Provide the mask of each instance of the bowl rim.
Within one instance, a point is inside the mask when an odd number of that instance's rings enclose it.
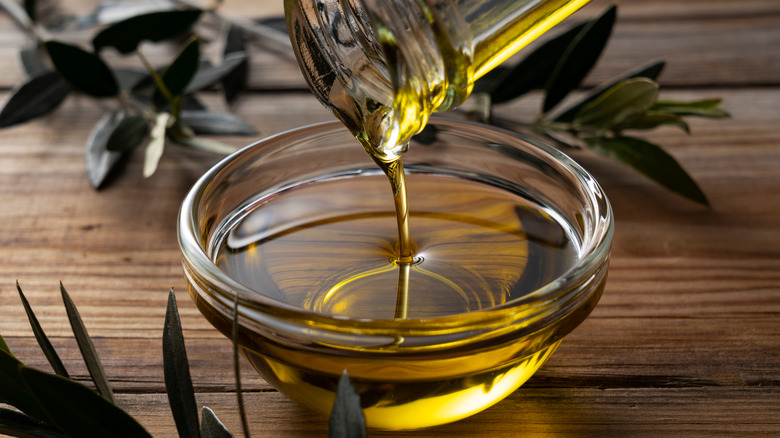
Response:
[[[485,328],[489,326],[496,328],[515,323],[519,320],[540,321],[551,321],[570,311],[589,297],[580,295],[578,284],[592,280],[602,265],[608,262],[614,231],[614,217],[612,208],[604,192],[593,176],[563,152],[535,138],[508,130],[474,122],[432,116],[429,124],[488,130],[505,136],[515,142],[524,142],[541,151],[558,162],[577,179],[588,195],[590,205],[599,206],[603,213],[595,216],[602,217],[601,231],[594,245],[565,273],[555,280],[520,297],[497,306],[467,313],[414,319],[377,319],[322,313],[297,307],[263,295],[231,278],[219,269],[200,242],[196,215],[193,211],[215,177],[247,151],[290,138],[299,138],[328,133],[341,129],[348,133],[341,122],[336,120],[311,124],[289,129],[251,143],[226,156],[201,176],[188,192],[179,208],[177,234],[186,275],[190,275],[188,265],[197,276],[209,282],[211,291],[221,295],[219,301],[231,310],[237,304],[241,309],[241,316],[256,315],[251,309],[263,313],[272,318],[288,317],[340,331],[358,327],[383,333],[388,329],[432,334],[455,327]],[[553,302],[557,303],[554,312],[549,312]],[[232,318],[232,314],[223,316]]]

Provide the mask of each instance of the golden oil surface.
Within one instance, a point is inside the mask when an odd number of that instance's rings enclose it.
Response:
[[[456,178],[411,174],[409,186],[410,203],[421,207],[410,211],[410,224],[415,260],[407,266],[396,261],[398,236],[395,232],[395,215],[384,175],[339,179],[300,187],[280,194],[248,215],[229,233],[217,252],[216,263],[228,275],[262,294],[295,306],[321,313],[359,318],[388,319],[398,318],[399,293],[406,296],[408,311],[403,317],[419,319],[466,313],[500,305],[549,283],[571,267],[576,261],[576,248],[564,227],[545,212],[521,197],[488,185]]]
[[[466,314],[504,304],[556,279],[577,261],[577,246],[566,227],[538,206],[523,197],[478,181],[427,174],[409,174],[409,200],[420,209],[411,209],[410,222],[416,258],[406,269],[396,261],[398,238],[386,177],[379,174],[336,179],[286,190],[246,215],[224,238],[214,258],[219,267],[235,279],[262,294],[298,307],[332,315],[392,320]],[[535,339],[504,341],[482,348],[476,356],[441,357],[435,352],[417,352],[400,338],[381,346],[339,347],[330,352],[319,348],[298,348],[256,335],[245,352],[251,363],[268,381],[290,397],[326,415],[330,412],[341,371],[346,370],[358,389],[369,426],[388,429],[420,428],[453,421],[488,407],[516,389],[532,375],[553,352],[558,342]],[[402,347],[405,354],[393,354]]]

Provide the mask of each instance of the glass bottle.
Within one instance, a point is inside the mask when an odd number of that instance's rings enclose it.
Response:
[[[590,0],[285,0],[285,11],[292,44],[305,78],[319,100],[336,114],[380,166],[396,161],[407,148],[408,140],[422,129],[433,111],[446,111],[460,104],[468,97],[475,81],[530,42],[588,2]]]

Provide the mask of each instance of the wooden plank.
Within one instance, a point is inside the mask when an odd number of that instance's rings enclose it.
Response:
[[[583,389],[537,389],[521,390],[486,411],[459,422],[431,429],[401,433],[372,431],[368,436],[399,436],[414,438],[445,436],[456,437],[484,436],[488,437],[611,436],[631,437],[638,436],[675,436],[698,437],[743,436],[771,436],[780,430],[778,397],[780,392],[775,388],[700,388],[683,390],[658,388],[619,390]],[[295,437],[324,436],[327,425],[326,420],[310,413],[274,392],[259,392],[245,395],[252,436]],[[129,394],[118,397],[118,402],[159,438],[177,437],[164,395]],[[211,407],[233,433],[241,433],[234,394],[198,394],[198,403]]]
[[[599,83],[661,56],[667,60],[668,66],[660,81],[666,86],[775,85],[780,77],[780,12],[776,2],[771,0],[739,2],[725,0],[713,1],[676,2],[669,0],[640,1],[642,0],[621,1],[617,26],[606,53],[589,79],[587,85]],[[259,90],[304,89],[305,85],[296,64],[290,56],[283,56],[254,46],[251,50],[251,87]],[[5,14],[0,17],[0,69],[8,73],[0,79],[0,87],[6,88],[22,82],[23,78],[15,53],[24,43],[24,39]],[[224,14],[243,18],[281,13],[276,6],[249,7],[243,2],[226,2]],[[165,62],[176,52],[175,48],[146,48],[149,57],[156,63]],[[610,2],[599,0],[572,19],[580,20],[603,9]],[[91,10],[90,1],[73,6],[74,11]],[[123,63],[141,68],[140,63],[132,58]],[[87,44],[89,35],[85,34],[78,39]],[[109,57],[115,62],[117,57]]]

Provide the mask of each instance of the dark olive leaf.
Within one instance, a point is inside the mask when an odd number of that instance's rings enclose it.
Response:
[[[344,372],[339,380],[336,396],[329,420],[329,438],[357,438],[366,436],[365,418],[364,418],[360,404],[360,399],[346,371]]]
[[[25,366],[6,350],[0,350],[0,397],[4,402],[13,406],[28,415],[39,420],[46,421],[50,419],[49,415],[36,398],[30,393],[30,389],[26,386],[21,375],[21,370]]]
[[[187,87],[194,78],[199,66],[200,54],[200,46],[198,38],[192,38],[184,47],[173,61],[163,73],[162,78],[165,85],[170,93],[175,96],[183,94]]]
[[[56,374],[69,378],[69,375],[56,351],[43,330],[20,286],[17,280],[16,287],[35,337],[40,347]]]
[[[79,437],[116,437],[139,438],[151,436],[141,425],[123,410],[85,386],[72,380],[59,376],[46,373],[32,368],[22,367],[21,375],[34,394],[36,398],[50,414],[53,423],[70,436]]]
[[[10,349],[5,341],[1,335],[0,336],[0,351],[3,351],[7,353],[12,356],[14,356],[13,355]]]
[[[658,84],[648,78],[633,78],[621,82],[604,92],[597,98],[580,108],[573,122],[573,127],[594,127],[602,129],[609,129],[624,122],[638,118],[648,110],[654,104],[658,91]]]
[[[590,21],[586,25],[577,35],[560,56],[560,60],[551,75],[546,87],[546,94],[542,109],[542,113],[547,113],[559,103],[573,90],[580,84],[597,62],[610,36],[616,17],[617,6],[613,5],[599,17]]]
[[[233,113],[217,112],[206,110],[183,110],[180,115],[181,121],[191,128],[195,134],[212,135],[234,135],[243,136],[258,135],[257,130],[251,125]]]
[[[721,99],[707,99],[691,102],[684,102],[666,101],[662,100],[656,101],[651,109],[674,114],[681,116],[695,116],[713,118],[722,118],[729,117],[729,113],[717,107],[721,103]]]
[[[233,53],[226,56],[221,64],[217,65],[213,65],[201,66],[196,73],[187,87],[184,93],[190,93],[207,88],[219,82],[248,60],[246,53]]]
[[[193,37],[182,49],[174,60],[164,71],[162,75],[162,80],[165,86],[169,99],[174,99],[183,94],[188,84],[191,82],[197,71],[199,66],[200,53],[199,40]],[[165,100],[161,97],[167,93],[157,90],[154,100],[158,108],[163,106]]]
[[[581,108],[595,99],[607,90],[628,79],[643,77],[655,80],[659,77],[665,65],[665,61],[661,60],[654,60],[647,64],[623,74],[620,77],[589,91],[581,98],[578,101],[554,118],[554,121],[567,123],[572,121]]]
[[[657,145],[638,138],[628,137],[615,137],[611,138],[597,137],[585,138],[585,143],[598,153],[616,160],[632,167],[639,172],[670,190],[700,204],[708,205],[708,200],[703,192],[696,183],[671,155],[667,153]]]
[[[224,97],[226,102],[230,105],[235,103],[240,93],[245,90],[248,82],[249,74],[249,59],[247,55],[247,38],[238,26],[231,25],[227,33],[226,41],[223,53],[225,62],[234,55],[244,55],[243,60],[229,72],[222,77],[221,84]]]
[[[149,127],[145,118],[138,115],[128,115],[122,119],[120,123],[115,127],[108,140],[106,146],[106,150],[111,151],[128,151],[134,149],[140,145],[142,141],[146,138],[149,132]]]
[[[24,0],[24,7],[25,11],[32,22],[36,22],[37,18],[37,0]]]
[[[246,438],[250,438],[250,433],[248,423],[243,396],[240,368],[239,355],[239,345],[238,340],[239,332],[238,328],[239,322],[239,297],[237,293],[234,295],[233,308],[231,337],[233,350],[233,356],[234,372],[236,387],[237,400],[243,432]]]
[[[501,76],[487,75],[486,80],[495,82],[489,90],[492,102],[498,104],[512,100],[530,91],[545,89],[561,58],[561,55],[588,23],[582,23],[543,43]],[[477,83],[484,80],[480,79]]]
[[[71,327],[90,376],[95,384],[99,394],[105,398],[109,402],[114,403],[113,393],[100,361],[93,343],[87,332],[86,328],[76,307],[63,285],[60,282],[60,289],[62,298]]]
[[[654,129],[660,126],[669,125],[678,127],[688,133],[690,133],[689,125],[678,115],[657,111],[648,111],[639,117],[619,124],[610,128],[614,131],[618,132],[624,130],[647,130]]]
[[[64,100],[71,90],[70,86],[57,72],[49,72],[29,80],[14,92],[0,113],[0,129],[18,124],[46,115],[58,107]]]
[[[105,62],[97,55],[70,44],[56,41],[46,41],[44,45],[55,68],[75,88],[94,97],[107,97],[116,96],[119,91],[119,85],[111,70]]]
[[[44,64],[41,55],[40,44],[36,44],[31,47],[25,48],[19,51],[19,56],[21,65],[27,77],[32,78],[41,75],[51,70]]]
[[[125,112],[120,110],[115,110],[104,115],[97,123],[91,132],[87,140],[86,147],[86,164],[88,180],[93,188],[98,189],[103,185],[111,171],[115,169],[122,156],[122,153],[107,150],[107,145],[112,133],[125,117]]]
[[[201,436],[204,438],[232,438],[233,434],[229,431],[210,408],[206,406],[202,407],[201,422]]]
[[[0,408],[0,434],[25,438],[69,438],[56,428],[45,423],[36,420],[19,412],[7,409]]]
[[[95,36],[92,42],[95,51],[99,51],[106,47],[113,47],[121,53],[126,54],[134,52],[142,41],[158,42],[178,35],[191,28],[194,23],[199,19],[202,11],[197,9],[189,9],[187,10],[163,11],[139,15],[127,19],[114,24],[104,29]]]
[[[550,127],[541,126],[537,126],[533,128],[535,131],[551,140],[559,146],[567,148],[578,149],[582,149],[581,140],[574,135],[566,131],[557,130]]]
[[[197,405],[195,400],[194,391],[190,375],[189,366],[174,292],[172,288],[169,293],[162,340],[164,373],[166,388],[169,402],[179,435],[183,437],[200,437]]]

